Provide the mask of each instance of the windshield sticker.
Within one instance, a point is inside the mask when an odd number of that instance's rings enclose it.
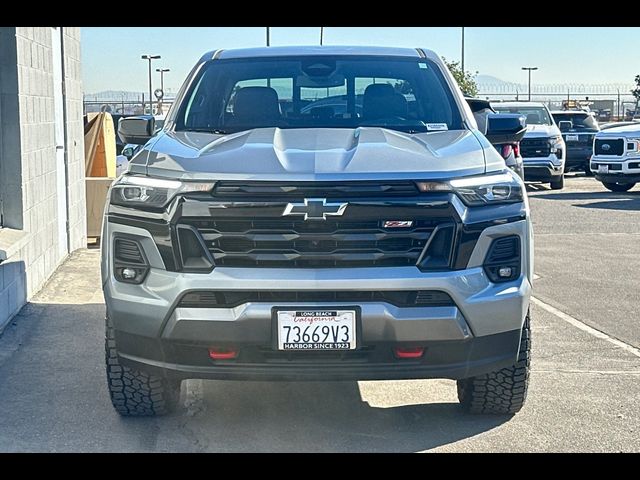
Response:
[[[425,63],[418,63],[420,69],[428,69],[428,65]]]
[[[447,131],[449,126],[445,123],[428,123],[427,122],[426,127],[428,131]]]

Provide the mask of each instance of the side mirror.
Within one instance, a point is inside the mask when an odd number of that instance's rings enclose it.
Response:
[[[122,151],[122,155],[126,157],[129,161],[132,158],[135,152],[135,150],[133,146],[129,145],[129,146],[123,148]]]
[[[526,132],[526,121],[525,117],[519,114],[489,114],[487,120],[487,129],[486,138],[493,144],[515,143],[520,141],[524,136]]]
[[[466,100],[472,112],[475,113],[483,110],[487,110],[494,111],[489,101],[476,98],[465,97],[465,101]]]
[[[570,121],[559,121],[558,124],[559,129],[562,131],[570,130],[573,126],[573,123]]]
[[[134,144],[141,145],[146,143],[155,133],[155,120],[153,116],[140,116],[121,118],[118,124],[118,134],[121,140],[126,144]]]

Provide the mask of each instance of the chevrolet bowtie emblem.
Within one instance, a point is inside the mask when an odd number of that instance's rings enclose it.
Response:
[[[339,216],[343,215],[348,203],[327,203],[325,199],[304,199],[304,203],[288,203],[282,215],[284,216],[295,215],[304,215],[304,220],[326,220],[328,216]]]

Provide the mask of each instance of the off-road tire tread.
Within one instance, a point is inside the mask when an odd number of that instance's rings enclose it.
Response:
[[[518,357],[515,365],[490,373],[457,381],[458,397],[462,408],[470,413],[487,414],[514,414],[521,410],[526,400],[529,380],[531,352],[531,335],[529,314],[527,314],[523,328]]]
[[[117,354],[115,333],[108,316],[106,322],[105,351],[105,357],[108,389],[113,406],[118,413],[123,416],[153,416],[167,414],[174,410],[178,403],[180,388],[180,382],[176,380],[171,380],[130,368],[120,364]]]

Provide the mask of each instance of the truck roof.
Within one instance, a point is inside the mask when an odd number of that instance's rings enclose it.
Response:
[[[219,49],[208,52],[202,56],[201,60],[204,61],[214,59],[257,58],[271,57],[294,56],[300,55],[307,56],[321,55],[360,56],[388,56],[418,58],[423,57],[422,52],[429,58],[433,58],[435,54],[429,50],[413,48],[397,47],[355,46],[319,46],[290,46],[262,47],[227,49]]]
[[[492,101],[492,106],[499,108],[500,107],[512,108],[519,107],[543,107],[546,105],[540,102],[518,101],[510,101],[500,102]]]

